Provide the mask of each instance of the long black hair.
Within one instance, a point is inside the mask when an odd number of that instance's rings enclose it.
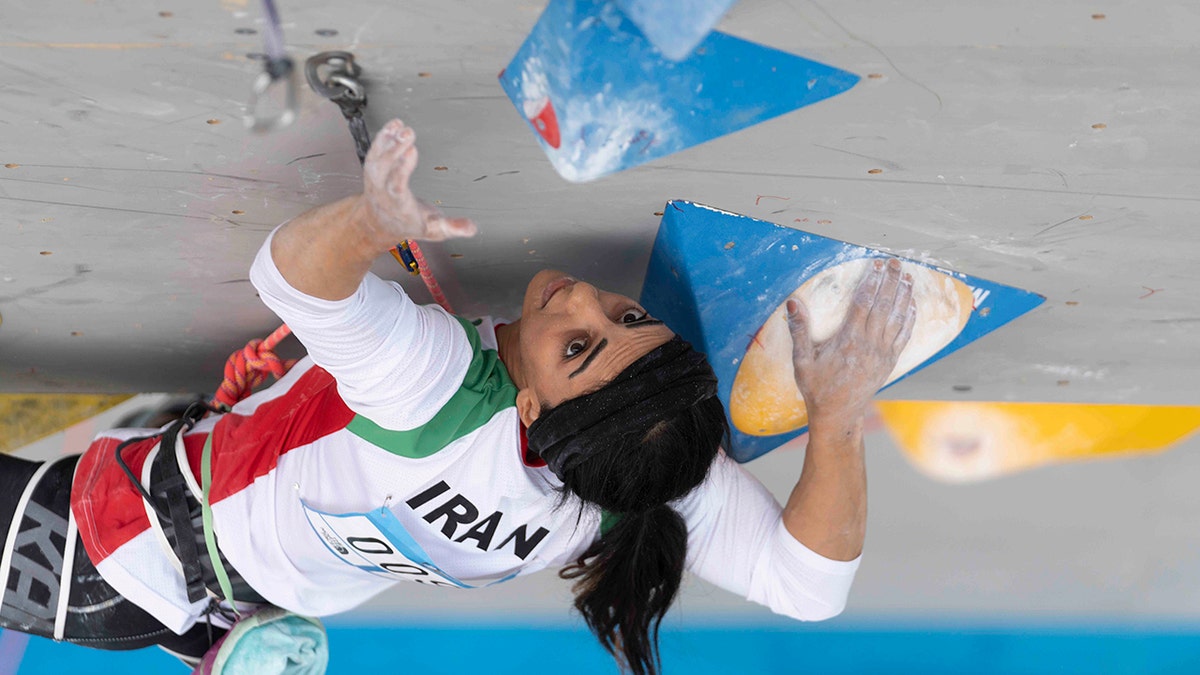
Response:
[[[603,647],[634,675],[655,675],[659,668],[658,632],[661,621],[675,598],[681,582],[687,554],[687,532],[684,519],[667,503],[688,493],[704,480],[721,444],[728,437],[728,426],[722,405],[715,395],[649,424],[646,428],[630,430],[610,447],[562,470],[565,489],[602,509],[616,521],[579,558],[560,572],[562,578],[574,581],[575,605]]]

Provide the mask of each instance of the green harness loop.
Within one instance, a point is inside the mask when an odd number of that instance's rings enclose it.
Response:
[[[210,490],[212,483],[212,446],[214,433],[210,432],[203,447],[201,462],[201,478],[202,496],[201,500],[203,528],[206,547],[215,574],[223,596],[227,600],[235,614],[239,619],[243,616],[238,609],[233,596],[232,587],[229,577],[221,561],[219,550],[217,546],[210,503]]]

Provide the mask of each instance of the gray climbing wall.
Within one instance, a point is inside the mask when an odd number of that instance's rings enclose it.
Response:
[[[1200,8],[1192,2],[835,2],[743,0],[721,24],[722,31],[858,72],[864,80],[847,94],[593,184],[569,185],[556,175],[495,79],[538,16],[540,3],[425,0],[392,4],[280,2],[289,51],[300,60],[323,49],[351,49],[367,72],[372,128],[397,115],[417,128],[422,160],[415,187],[450,213],[475,218],[483,230],[476,239],[425,248],[436,272],[461,312],[513,315],[524,283],[538,269],[553,265],[636,296],[663,203],[680,197],[933,262],[1046,295],[1043,308],[888,391],[891,398],[1200,405],[1198,229],[1200,88],[1195,85]],[[258,8],[250,2],[163,3],[134,0],[120,4],[58,1],[5,7],[0,45],[0,392],[210,391],[228,352],[278,324],[256,301],[245,272],[260,241],[276,223],[357,189],[358,167],[344,122],[333,105],[302,90],[300,120],[287,131],[249,136],[240,123],[262,49]],[[1163,455],[1054,467],[968,487],[940,485],[915,472],[881,433],[870,438],[872,511],[868,550],[848,616],[1122,616],[1200,618],[1197,516],[1200,443],[1195,437]],[[468,596],[408,588],[380,599],[373,611],[421,607],[462,616],[514,610],[563,614],[568,589],[548,574]],[[697,585],[682,602],[687,611],[761,615],[756,607]],[[784,449],[753,466],[783,495],[798,472],[800,451]],[[383,258],[376,271],[397,277],[395,262]],[[403,278],[415,297],[426,297],[418,281]]]

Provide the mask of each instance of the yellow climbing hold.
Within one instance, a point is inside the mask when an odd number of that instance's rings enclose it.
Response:
[[[130,395],[31,394],[0,394],[0,452],[8,453],[101,413],[130,398]]]
[[[876,405],[884,424],[910,461],[927,474],[949,482],[967,482],[987,479],[1043,465],[1112,456],[1162,452],[1200,428],[1200,406],[1121,405],[1111,404],[928,401],[876,401]]]

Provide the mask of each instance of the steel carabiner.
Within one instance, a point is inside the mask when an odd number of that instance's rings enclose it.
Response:
[[[345,51],[329,51],[316,54],[306,61],[305,74],[309,85],[320,95],[338,104],[348,116],[347,110],[355,110],[366,106],[366,91],[360,79],[361,69],[355,62],[353,54]]]

